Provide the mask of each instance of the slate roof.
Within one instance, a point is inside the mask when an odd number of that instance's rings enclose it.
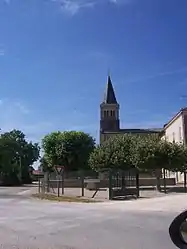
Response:
[[[140,134],[142,134],[140,133],[145,134],[158,133],[162,132],[163,129],[158,129],[158,128],[156,129],[121,129],[118,131],[105,131],[102,133],[115,134],[119,134],[123,133],[121,134],[125,133],[123,134],[127,133]]]
[[[104,94],[104,99],[103,103],[108,104],[117,104],[117,102],[114,90],[110,76],[108,76],[107,84],[106,89],[105,96]]]

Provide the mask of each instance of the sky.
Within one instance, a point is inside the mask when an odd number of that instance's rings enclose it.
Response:
[[[0,0],[0,127],[4,132],[15,128],[20,129],[26,134],[28,140],[39,141],[47,133],[58,130],[81,130],[89,133],[98,139],[99,131],[99,106],[102,101],[107,79],[108,69],[116,92],[117,99],[120,105],[121,128],[144,128],[161,127],[181,108],[187,105],[187,51],[187,0],[181,0]]]

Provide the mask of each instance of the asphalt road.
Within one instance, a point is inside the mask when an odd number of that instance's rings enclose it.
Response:
[[[184,204],[180,208],[182,210],[187,203],[182,202],[184,196],[165,199],[161,197],[154,200],[143,200],[128,202],[124,202],[88,204],[58,203],[29,199],[23,195],[21,199],[18,191],[12,194],[11,190],[9,195],[5,198],[1,196],[1,189],[0,192],[0,248],[15,249],[36,249],[40,248],[45,249],[121,249],[175,249],[170,240],[168,233],[168,227],[172,219],[179,211],[179,205],[173,205],[171,209],[172,203],[181,202]]]

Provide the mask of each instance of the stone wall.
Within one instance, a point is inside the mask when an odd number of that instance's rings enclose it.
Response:
[[[77,179],[65,179],[64,182],[64,187],[67,188],[80,188],[82,187],[81,180]],[[139,181],[139,185],[143,187],[148,186],[156,186],[156,179],[154,178],[140,178]],[[171,186],[177,185],[176,184],[176,179],[174,178],[166,178],[166,185]],[[101,180],[100,183],[100,187],[102,188],[106,188],[110,185],[109,184],[108,180]],[[57,187],[57,180],[51,180],[50,183],[50,187],[54,187],[53,188]],[[128,183],[128,181],[126,181],[127,186],[130,185],[130,186],[134,186],[136,185],[136,181],[134,179],[133,183],[132,181]],[[161,179],[161,185],[164,185],[164,179]],[[85,183],[84,185],[86,188],[87,183]],[[60,188],[62,183],[60,181]]]

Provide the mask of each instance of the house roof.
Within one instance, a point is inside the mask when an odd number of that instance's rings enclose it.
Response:
[[[33,170],[32,173],[34,175],[44,175],[42,174],[44,173],[39,170]]]
[[[185,112],[187,112],[187,107],[183,107],[185,108],[181,108],[169,121],[165,124],[163,128],[164,130],[168,128],[179,116],[180,118],[180,114],[181,115]]]

